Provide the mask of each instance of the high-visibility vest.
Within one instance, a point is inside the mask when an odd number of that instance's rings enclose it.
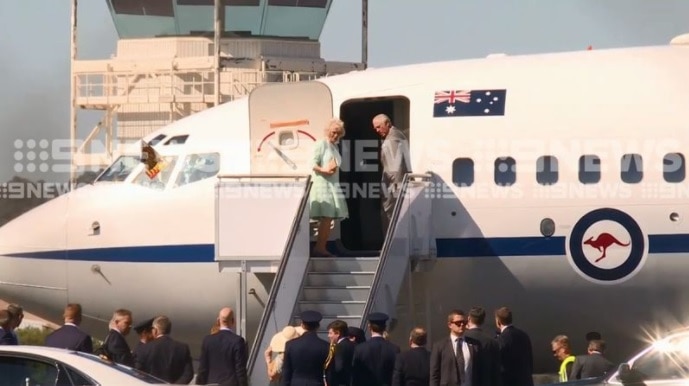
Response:
[[[575,361],[575,357],[576,356],[570,355],[563,360],[560,367],[559,376],[559,381],[562,382],[568,382],[567,366],[569,363],[573,363]]]

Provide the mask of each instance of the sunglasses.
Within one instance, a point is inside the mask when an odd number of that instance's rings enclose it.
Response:
[[[461,326],[460,327],[467,324],[467,321],[462,320],[460,321],[452,321],[451,323],[457,326]]]

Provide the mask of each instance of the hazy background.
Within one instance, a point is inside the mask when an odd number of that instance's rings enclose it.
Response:
[[[522,54],[555,51],[583,50],[590,44],[596,49],[637,45],[667,44],[672,37],[689,31],[689,0],[370,0],[369,27],[369,66],[380,67],[414,63],[485,56],[490,53]],[[69,139],[69,116],[70,0],[0,0],[0,181],[6,181],[14,175],[14,140]],[[322,56],[329,60],[360,61],[360,20],[361,4],[359,0],[335,0],[321,38]],[[102,59],[114,54],[117,36],[104,0],[81,0],[79,7],[79,57],[83,59]],[[23,172],[20,176],[34,180],[66,181],[68,176]],[[79,128],[82,139],[100,117],[96,115],[92,121],[83,120]]]

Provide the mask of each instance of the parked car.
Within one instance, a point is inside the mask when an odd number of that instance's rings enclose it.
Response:
[[[562,386],[577,386],[581,385],[600,386],[618,385],[623,386],[648,386],[655,385],[670,386],[689,385],[689,329],[683,329],[672,333],[656,341],[624,363],[620,364],[619,367],[603,378],[598,378],[566,382],[556,384]]]
[[[98,356],[68,350],[37,346],[23,346],[0,346],[0,372],[3,385],[20,385],[41,386],[45,385],[58,386],[83,386],[134,385],[168,384],[166,382],[135,369],[105,360]]]

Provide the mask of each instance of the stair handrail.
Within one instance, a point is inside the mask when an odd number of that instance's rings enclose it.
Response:
[[[271,287],[270,293],[260,321],[248,359],[247,368],[247,373],[252,374],[258,354],[262,348],[259,346],[264,336],[266,327],[275,304],[275,300],[283,278],[285,269],[299,228],[300,222],[307,205],[310,193],[312,183],[310,174],[306,179],[306,183],[301,201],[291,227],[275,278]],[[297,179],[306,177],[302,175],[255,175],[253,176],[246,176],[246,178],[293,178]]]
[[[408,186],[412,178],[420,178],[427,181],[433,177],[430,173],[417,174],[411,173],[405,173],[401,186],[386,233],[383,245],[381,249],[379,260],[372,282],[368,298],[363,310],[360,328],[365,329],[367,316],[372,310],[372,306],[375,301],[380,284],[381,276],[385,266],[397,224]]]

